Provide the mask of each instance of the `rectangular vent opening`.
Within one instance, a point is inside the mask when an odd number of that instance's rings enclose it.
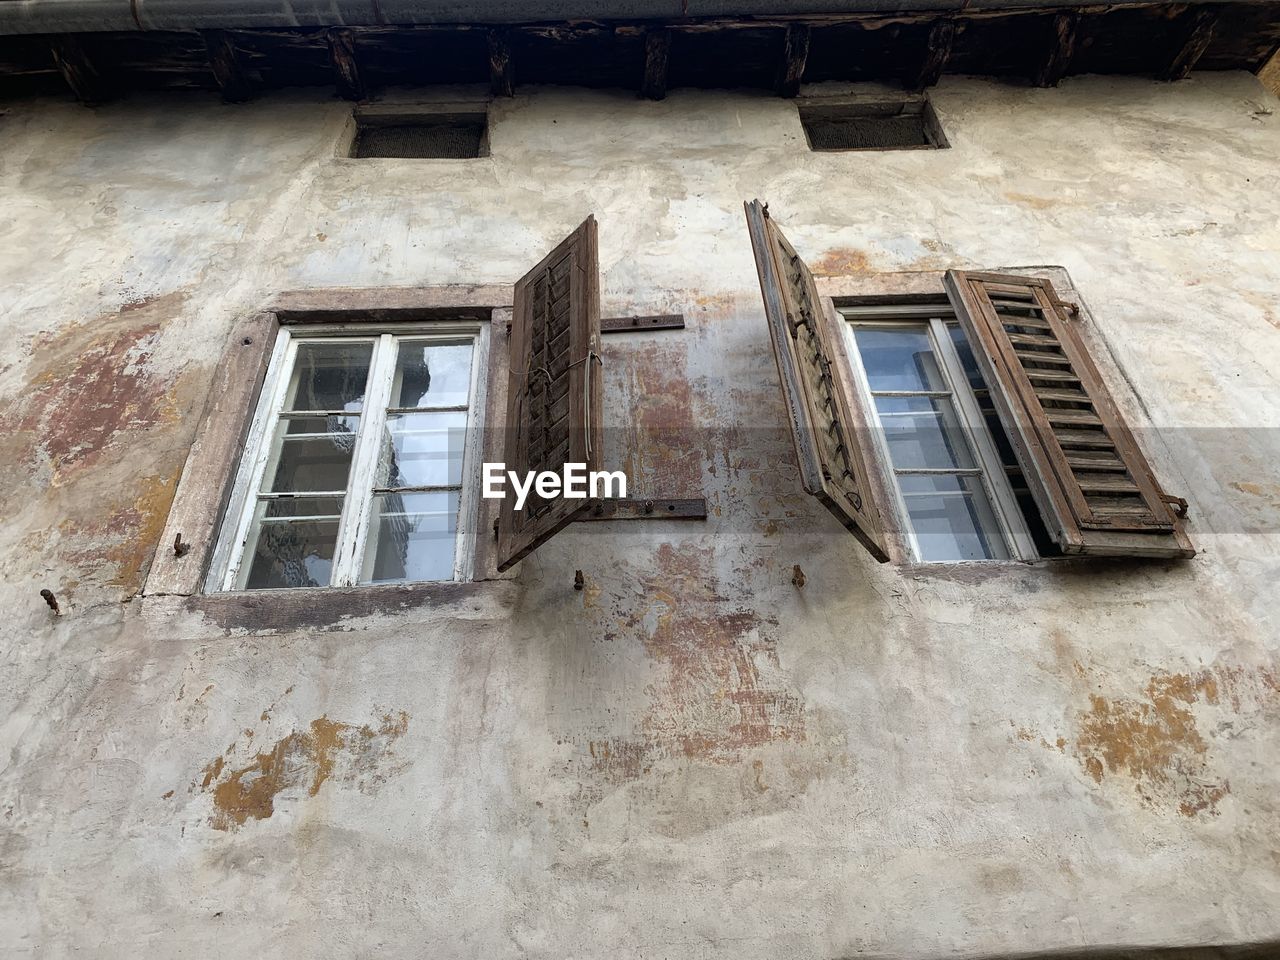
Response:
[[[356,130],[350,155],[355,158],[447,159],[475,158],[488,155],[487,112],[355,115]]]
[[[818,151],[888,150],[905,149],[933,149],[949,147],[931,103],[924,97],[909,96],[889,99],[837,98],[796,103],[811,150]]]

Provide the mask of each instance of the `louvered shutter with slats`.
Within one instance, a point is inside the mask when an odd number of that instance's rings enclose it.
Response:
[[[858,404],[858,397],[846,388],[837,368],[843,356],[838,323],[825,309],[810,272],[759,200],[746,203],[746,214],[760,280],[769,330],[787,408],[804,489],[827,507],[881,563],[889,559],[880,499],[871,481],[863,444],[868,440],[865,413]]]
[[[509,344],[509,373],[504,453],[507,470],[515,471],[523,478],[529,472],[551,471],[560,474],[565,463],[584,463],[588,472],[601,469],[602,378],[599,357],[600,319],[596,221],[591,216],[516,284]],[[544,500],[531,490],[522,511],[514,510],[515,496],[508,486],[498,519],[498,570],[507,569],[588,509],[589,500],[558,497]]]
[[[950,271],[945,276],[946,289],[988,383],[996,407],[1007,428],[1049,532],[1066,554],[1190,557],[1195,553],[1148,463],[1118,409],[1069,316],[1075,306],[1061,302],[1048,278]]]

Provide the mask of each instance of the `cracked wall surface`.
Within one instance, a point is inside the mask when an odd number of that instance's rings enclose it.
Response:
[[[1280,623],[1274,596],[1280,565],[1280,104],[1253,76],[1214,73],[1176,84],[1087,76],[1038,90],[949,77],[931,94],[952,149],[887,153],[809,153],[793,102],[744,92],[679,92],[656,104],[623,92],[532,89],[492,106],[489,157],[465,161],[355,161],[334,156],[350,108],[319,93],[291,92],[232,108],[197,95],[142,96],[91,110],[61,100],[15,101],[0,107],[0,510],[0,943],[6,956],[498,957],[939,957],[1124,945],[1280,940]],[[220,355],[235,322],[284,289],[513,282],[590,212],[598,217],[604,316],[684,312],[687,329],[606,337],[606,463],[628,470],[635,496],[706,496],[707,523],[579,523],[534,552],[517,576],[443,594],[270,608],[140,595]],[[1062,263],[1096,319],[1086,334],[1166,489],[1188,497],[1198,558],[1184,562],[908,567],[877,564],[800,486],[740,204],[760,196],[817,275]],[[62,616],[45,608],[39,589],[56,593]]]

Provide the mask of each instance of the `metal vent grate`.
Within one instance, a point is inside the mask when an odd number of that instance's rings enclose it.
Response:
[[[358,127],[351,154],[354,158],[432,158],[453,159],[472,158],[487,155],[487,118],[485,113],[467,114],[434,115],[419,117],[358,118]]]
[[[856,101],[851,100],[802,103],[798,104],[802,124],[812,151],[923,149],[944,147],[948,145],[930,104],[922,98],[906,98],[899,100]]]

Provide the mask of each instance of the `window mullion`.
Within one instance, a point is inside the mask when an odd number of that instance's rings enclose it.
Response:
[[[352,586],[359,578],[372,503],[372,493],[396,363],[396,344],[393,335],[383,333],[376,344],[371,361],[369,377],[356,440],[343,518],[339,528],[336,556],[331,586]]]
[[[242,570],[246,567],[244,553],[258,501],[257,494],[262,485],[262,477],[272,453],[278,417],[291,381],[296,357],[296,343],[287,330],[280,329],[268,368],[272,373],[264,382],[246,440],[245,449],[252,452],[252,460],[243,461],[234,485],[226,516],[235,518],[235,522],[227,526],[217,548],[211,570],[221,574],[220,590],[238,589]]]
[[[1005,469],[962,364],[949,330],[942,319],[929,320],[936,354],[941,360],[944,374],[951,383],[955,405],[982,470],[982,481],[988,490],[994,511],[1001,525],[1010,549],[1016,558],[1025,560],[1036,559],[1038,555],[1023,515],[1011,488]]]

